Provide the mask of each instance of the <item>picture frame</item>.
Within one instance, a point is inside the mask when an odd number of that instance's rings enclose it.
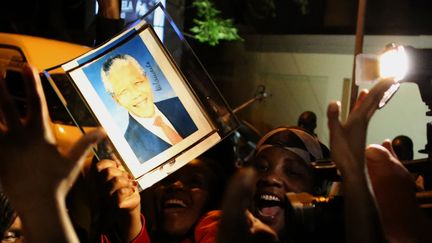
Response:
[[[61,66],[71,81],[99,125],[105,129],[115,155],[138,182],[141,190],[150,186],[181,167],[217,143],[222,139],[217,128],[184,76],[167,51],[155,32],[152,26],[145,21],[140,23],[112,39],[101,46]],[[171,139],[167,132],[161,127],[169,127],[177,133],[177,139]],[[162,126],[155,126],[156,114],[162,121],[166,124]],[[146,114],[139,110],[153,110],[152,115]]]

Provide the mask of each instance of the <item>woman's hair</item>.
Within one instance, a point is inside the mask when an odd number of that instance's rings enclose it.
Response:
[[[4,193],[0,191],[0,236],[3,237],[5,233],[10,227],[17,216],[16,213],[10,204],[8,199]]]

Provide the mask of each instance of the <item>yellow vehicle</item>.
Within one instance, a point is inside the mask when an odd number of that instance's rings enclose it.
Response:
[[[7,85],[21,113],[25,113],[26,105],[24,84],[16,64],[18,63],[27,62],[37,67],[40,72],[46,69],[59,65],[72,59],[90,50],[92,48],[65,42],[42,38],[15,34],[0,33],[0,68],[6,68],[6,75]],[[45,77],[41,72],[41,77],[51,119],[51,126],[56,138],[61,152],[66,151],[82,134],[80,130],[76,127],[67,111]],[[68,96],[68,102],[82,104],[78,94],[69,82],[64,74],[59,73],[51,76],[64,96]],[[93,119],[88,113],[75,117],[81,125],[88,127],[96,126]]]

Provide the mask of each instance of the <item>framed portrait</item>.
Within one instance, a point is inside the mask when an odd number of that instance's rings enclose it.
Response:
[[[154,31],[152,26],[143,21],[141,23],[126,31],[99,47],[67,63],[62,66],[99,125],[104,128],[116,154],[139,183],[142,190],[146,188],[182,166],[221,140],[216,127],[207,114],[200,101]]]

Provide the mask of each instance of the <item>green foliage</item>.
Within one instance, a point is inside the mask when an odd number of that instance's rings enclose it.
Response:
[[[226,40],[230,41],[235,40],[242,40],[242,38],[238,35],[236,26],[234,27],[232,19],[222,19],[220,16],[220,11],[216,9],[213,4],[210,0],[195,0],[192,5],[197,8],[197,14],[198,18],[193,19],[195,26],[192,28],[190,30],[198,41],[214,46],[218,44],[220,40]]]

